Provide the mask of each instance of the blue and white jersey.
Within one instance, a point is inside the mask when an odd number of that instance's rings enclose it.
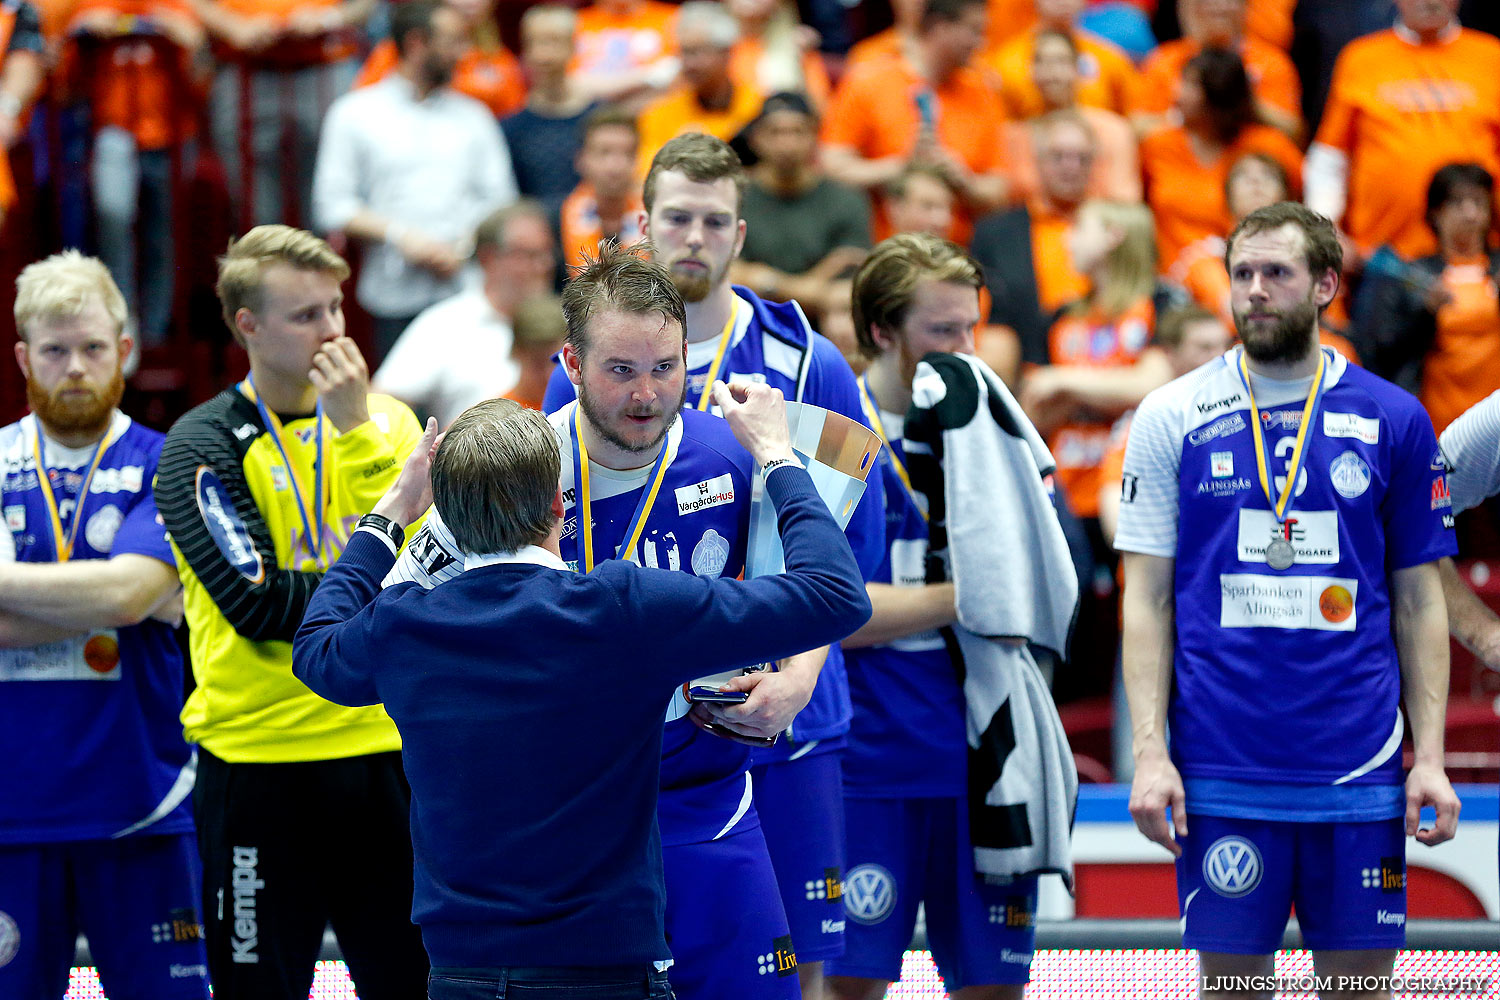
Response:
[[[1412,396],[1324,349],[1327,388],[1306,439],[1306,456],[1287,519],[1295,563],[1282,571],[1270,567],[1266,547],[1285,535],[1259,482],[1249,402],[1240,374],[1239,348],[1150,394],[1137,410],[1127,447],[1117,549],[1175,559],[1176,636],[1169,727],[1172,756],[1184,777],[1191,809],[1202,814],[1278,820],[1355,821],[1391,818],[1402,813],[1400,671],[1391,629],[1390,574],[1455,553],[1449,493],[1430,420]],[[1251,376],[1276,492],[1283,489],[1312,379],[1283,382]]]
[[[743,572],[748,531],[753,460],[734,438],[726,421],[708,414],[685,410],[667,433],[665,473],[634,551],[617,553],[641,566],[735,579]],[[759,824],[751,807],[748,746],[704,733],[681,714],[680,704],[669,716],[664,735],[659,815],[663,844],[700,843]],[[595,564],[615,557],[651,476],[652,467],[623,471],[610,470],[590,460],[590,502]],[[456,576],[464,570],[464,555],[435,509],[404,550],[384,585],[413,580],[429,588]],[[559,483],[564,503],[561,555],[571,569],[583,569],[583,549],[578,530],[578,482],[573,464],[572,431],[575,404],[568,404],[549,418],[556,433],[562,462]],[[620,683],[629,684],[631,658],[653,656],[651,649],[620,649]],[[580,698],[608,700],[608,691],[581,693]]]
[[[846,796],[879,798],[954,797],[966,794],[966,762],[965,703],[957,669],[941,632],[931,631],[902,638],[886,645],[845,650],[854,715],[843,761],[844,788]],[[915,588],[928,582],[928,526],[911,493],[907,490],[890,458],[906,463],[901,436],[889,437],[864,502],[879,501],[884,517],[884,556],[868,582]],[[900,434],[905,415],[882,411],[879,418],[888,434]]]
[[[780,388],[787,400],[809,403],[836,412],[867,426],[852,369],[832,341],[813,331],[797,302],[769,303],[744,287],[734,286],[736,300],[733,326],[719,377],[726,382],[762,382]],[[802,750],[811,741],[832,739],[848,732],[851,712],[847,676],[841,651],[836,644],[830,650],[811,701],[796,718],[786,738],[770,749],[756,751],[756,764],[776,762]],[[845,530],[863,573],[870,574],[881,557],[881,525],[878,505],[861,502]],[[687,345],[687,407],[694,408],[704,392],[719,345],[719,337]],[[549,383],[543,407],[550,414],[575,398],[574,388],[559,365]]]
[[[30,844],[190,832],[193,828],[189,798],[195,775],[194,757],[183,739],[179,718],[184,692],[183,661],[171,627],[152,618],[135,626],[96,629],[62,641],[0,652],[0,844]],[[116,411],[94,474],[89,475],[95,447],[67,448],[43,438],[44,471],[36,463],[38,424],[33,415],[0,429],[0,501],[7,530],[0,532],[0,562],[56,563],[58,554],[52,519],[38,477],[47,474],[64,538],[74,537],[71,559],[105,559],[125,553],[148,556],[173,567],[173,556],[153,498],[152,485],[164,437]]]

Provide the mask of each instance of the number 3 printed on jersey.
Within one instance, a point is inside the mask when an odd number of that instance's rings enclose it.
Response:
[[[1278,497],[1285,486],[1287,474],[1290,470],[1292,454],[1295,448],[1296,438],[1291,436],[1285,436],[1278,440],[1274,449],[1276,459],[1283,463],[1282,471],[1275,476],[1275,487]],[[1300,497],[1306,488],[1307,482],[1307,471],[1305,461],[1300,471],[1294,495]]]

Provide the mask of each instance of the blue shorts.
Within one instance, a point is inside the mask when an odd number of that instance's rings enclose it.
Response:
[[[903,953],[910,946],[919,902],[924,904],[929,945],[949,993],[968,986],[1027,983],[1035,940],[1036,878],[1026,879],[1007,886],[987,885],[975,877],[966,798],[923,799],[845,799],[849,865],[844,882],[844,901],[847,914],[845,955],[826,964],[825,973],[893,982],[900,979]]]
[[[1291,907],[1295,907],[1304,941],[1311,950],[1399,949],[1405,944],[1406,884],[1404,822],[1402,818],[1356,823],[1278,822],[1191,814],[1176,868],[1184,947],[1218,953],[1267,955],[1279,949]]]
[[[675,962],[668,973],[677,1000],[719,1000],[730,997],[752,1000],[800,1000],[797,959],[761,827],[755,826],[710,842],[665,846],[663,852],[667,898],[666,935]]]
[[[17,1000],[53,1000],[66,994],[78,931],[86,934],[104,989],[112,1000],[208,1000],[208,969],[199,904],[201,881],[194,835],[188,833],[39,845],[0,845],[0,996]]]
[[[844,954],[844,913],[842,903],[842,877],[845,841],[841,758],[843,739],[815,744],[809,753],[788,760],[755,767],[752,771],[756,806],[777,876],[783,903],[799,962],[823,961]]]

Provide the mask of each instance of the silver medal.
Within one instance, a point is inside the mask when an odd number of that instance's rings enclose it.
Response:
[[[1295,553],[1291,542],[1284,538],[1276,538],[1268,544],[1265,554],[1267,563],[1270,568],[1277,570],[1284,570],[1291,567],[1295,562]]]

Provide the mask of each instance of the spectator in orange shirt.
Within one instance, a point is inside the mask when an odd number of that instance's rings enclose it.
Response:
[[[735,82],[730,75],[730,53],[740,34],[732,15],[716,0],[691,0],[679,9],[676,38],[681,55],[681,81],[676,88],[646,106],[640,116],[640,174],[644,177],[656,152],[670,139],[689,132],[704,133],[728,142],[759,114],[764,97],[750,85]]]
[[[513,320],[513,336],[511,356],[519,372],[517,383],[503,396],[532,409],[541,410],[548,381],[556,365],[553,359],[562,346],[567,334],[567,326],[560,298],[551,293],[530,297],[517,307]]]
[[[1076,22],[1085,5],[1084,0],[1036,0],[1037,21],[1033,27],[983,56],[980,62],[998,74],[1006,114],[1013,119],[1030,118],[1049,110],[1048,103],[1034,81],[1035,49],[1041,32],[1062,33],[1072,42],[1075,60],[1074,99],[1080,105],[1103,109],[1123,115],[1133,107],[1137,73],[1128,57],[1114,45],[1077,27]]]
[[[1160,264],[1169,272],[1185,250],[1203,238],[1224,236],[1234,224],[1224,197],[1225,180],[1231,165],[1247,152],[1262,151],[1275,158],[1289,177],[1301,176],[1301,153],[1281,132],[1257,123],[1248,79],[1240,59],[1228,50],[1206,49],[1188,61],[1176,101],[1182,125],[1157,129],[1142,142],[1141,153],[1147,200],[1156,217]]]
[[[824,165],[833,178],[854,187],[876,191],[900,174],[910,162],[932,163],[945,171],[960,195],[961,209],[949,237],[966,245],[974,216],[1000,207],[1010,196],[1011,184],[1005,171],[1001,141],[1004,117],[998,97],[980,73],[968,65],[982,39],[986,17],[985,0],[927,0],[915,51],[911,55],[867,63],[848,72],[836,91],[823,126]],[[877,211],[875,239],[879,240],[891,231],[888,220]]]
[[[173,220],[174,190],[186,143],[196,135],[198,92],[191,63],[206,37],[193,11],[182,0],[83,0],[68,26],[64,63],[77,91],[90,102],[94,135],[90,167],[96,237],[100,255],[122,291],[144,347],[157,346],[165,339],[171,319],[175,268]],[[143,265],[137,282],[137,259]]]
[[[1396,0],[1400,18],[1396,27],[1349,42],[1337,60],[1329,99],[1306,165],[1307,205],[1339,223],[1362,256],[1387,243],[1408,259],[1431,253],[1436,245],[1423,219],[1423,186],[1444,163],[1474,161],[1495,174],[1500,166],[1500,39],[1459,27],[1456,15],[1459,0]]]
[[[376,7],[374,0],[189,0],[215,45],[218,68],[210,91],[209,112],[212,139],[222,162],[242,232],[258,224],[281,223],[307,227],[310,221],[312,177],[322,122],[332,101],[350,88],[356,73],[359,32]]]
[[[1075,514],[1086,520],[1098,518],[1099,468],[1109,445],[1111,426],[1124,412],[1135,407],[1146,394],[1171,379],[1171,366],[1163,351],[1150,345],[1158,295],[1151,214],[1143,205],[1090,201],[1082,207],[1068,236],[1068,251],[1074,267],[1088,277],[1089,289],[1083,298],[1064,310],[1049,332],[1049,363],[1026,371],[1019,399],[1040,433],[1046,435],[1057,466],[1057,477]]]
[[[1299,141],[1302,131],[1300,82],[1290,58],[1279,49],[1245,33],[1247,0],[1183,0],[1180,6],[1184,38],[1160,45],[1144,63],[1134,111],[1139,132],[1146,133],[1158,126],[1160,117],[1172,109],[1187,63],[1206,48],[1224,48],[1234,52],[1242,59],[1254,96],[1253,109],[1257,120],[1283,132],[1290,139]]]
[[[917,40],[926,0],[889,0],[894,22],[892,26],[876,33],[858,42],[849,50],[845,63],[846,73],[867,62],[884,60],[891,57],[908,57],[917,51]]]
[[[1185,247],[1168,269],[1168,278],[1185,289],[1196,303],[1218,315],[1225,324],[1233,329],[1233,320],[1229,302],[1230,284],[1224,261],[1226,232],[1205,237]],[[1230,167],[1224,185],[1225,201],[1234,223],[1255,210],[1288,199],[1290,188],[1285,168],[1273,157],[1263,152],[1248,152],[1236,159]]]
[[[20,139],[29,110],[45,79],[46,43],[41,30],[41,21],[37,8],[25,0],[13,0],[0,5],[0,223],[16,202],[17,193],[9,161],[9,151]]]
[[[1031,77],[1042,100],[1043,115],[1058,111],[1075,111],[1088,125],[1093,134],[1095,149],[1087,197],[1123,201],[1142,201],[1142,186],[1137,139],[1128,120],[1108,110],[1078,104],[1076,89],[1080,57],[1072,35],[1045,28],[1033,36]],[[1033,121],[1013,121],[1006,124],[1006,141],[1013,166],[1013,178],[1018,196],[1026,197],[1037,190],[1038,182],[1033,150]]]
[[[462,16],[471,41],[455,68],[452,86],[454,90],[472,97],[489,107],[498,119],[508,116],[522,107],[526,99],[526,81],[517,58],[501,43],[494,19],[495,0],[446,0],[447,4]],[[359,72],[354,85],[358,87],[375,83],[396,69],[400,59],[393,40],[387,38],[373,48]]]
[[[1374,370],[1418,394],[1439,432],[1469,408],[1500,388],[1500,255],[1490,239],[1494,207],[1494,180],[1490,172],[1475,163],[1445,165],[1434,176],[1427,190],[1427,220],[1437,239],[1438,253],[1415,261],[1405,273],[1366,274],[1367,287],[1358,293],[1361,344],[1369,345]]]
[[[576,47],[571,72],[591,96],[607,100],[643,100],[668,88],[677,77],[679,66],[674,28],[678,10],[676,5],[658,0],[596,0],[578,11]]]
[[[818,35],[799,21],[796,4],[786,0],[727,0],[727,6],[737,22],[741,35],[731,51],[729,74],[735,82],[767,95],[783,92],[802,93],[820,112],[825,107],[831,90],[829,76],[817,49]]]
[[[575,161],[581,182],[562,204],[560,229],[564,268],[582,267],[584,258],[597,258],[600,241],[607,239],[626,247],[642,237],[643,205],[637,167],[639,137],[634,117],[622,109],[606,107],[593,112],[585,122],[582,146]]]

